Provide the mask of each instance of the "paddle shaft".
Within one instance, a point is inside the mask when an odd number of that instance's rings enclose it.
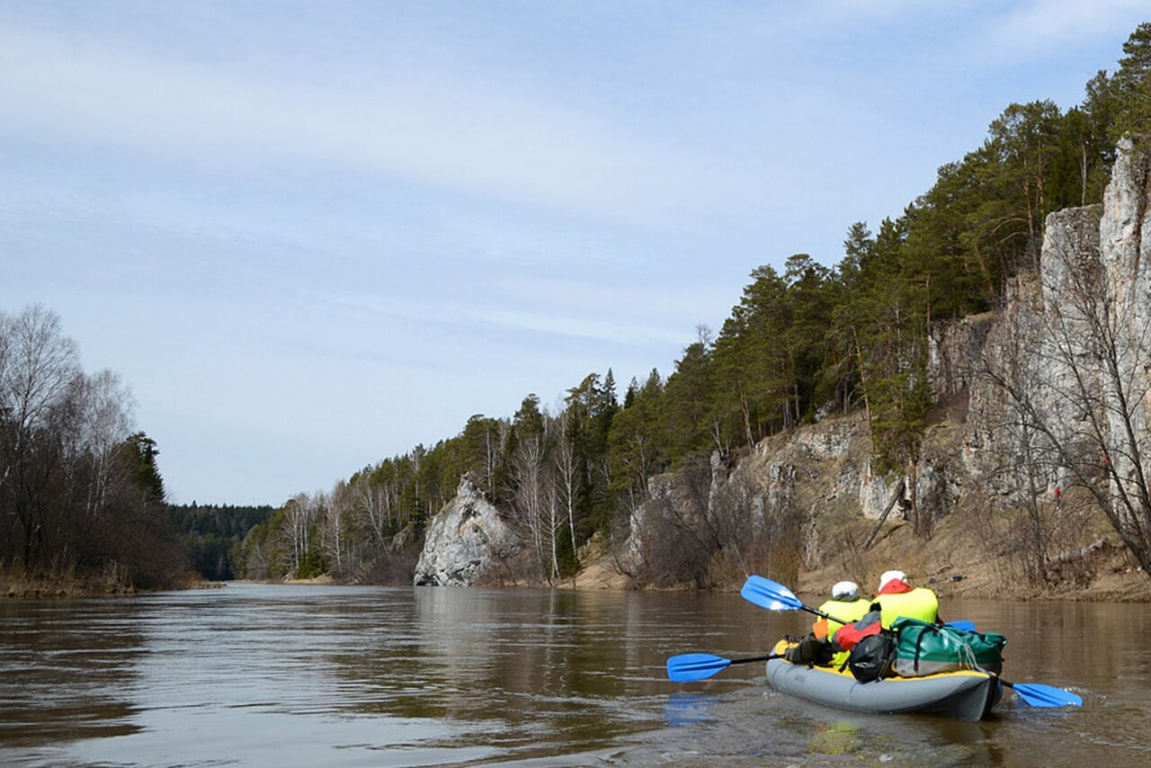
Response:
[[[784,658],[784,654],[772,654],[763,656],[728,660],[732,664],[736,664],[767,661],[775,659]]]
[[[800,609],[828,620],[840,624],[842,627],[855,622],[849,622],[829,615],[815,608],[813,608],[805,604],[801,604]]]

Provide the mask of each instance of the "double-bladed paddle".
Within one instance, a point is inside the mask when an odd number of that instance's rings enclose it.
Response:
[[[802,603],[790,589],[778,583],[757,575],[752,575],[747,580],[741,591],[741,596],[756,605],[774,611],[803,610],[842,624],[846,623]],[[1082,698],[1075,694],[1053,686],[1031,683],[1015,683],[998,676],[999,681],[1013,690],[1029,705],[1038,707],[1082,706]],[[966,622],[955,622],[961,625]]]
[[[736,664],[765,661],[783,657],[778,654],[736,659],[729,659],[709,654],[699,653],[690,653],[670,657],[667,662],[667,670],[669,678],[674,682],[690,682],[708,678],[731,665]]]
[[[752,575],[746,581],[741,591],[741,596],[745,599],[760,607],[774,611],[802,610],[843,625],[851,623],[831,616],[819,610],[806,605],[788,588],[778,583],[757,575]]]
[[[1004,685],[1014,690],[1027,704],[1036,707],[1082,706],[1083,701],[1081,697],[1073,693],[1050,685],[1031,683],[1014,683],[1000,677],[999,681]]]
[[[692,653],[670,657],[667,662],[668,677],[675,682],[689,682],[708,678],[733,664],[763,661],[781,657],[777,655],[771,655],[733,660],[710,654]],[[752,576],[744,586],[742,595],[748,600],[771,610],[790,610],[800,608],[805,608],[791,592],[784,587],[761,577]],[[772,607],[777,601],[780,607]]]
[[[746,582],[741,593],[745,599],[769,610],[804,610],[842,624],[843,622],[820,611],[803,604],[790,589],[768,579],[753,575]],[[945,624],[957,630],[976,632],[976,626],[973,621],[965,620],[957,620]]]

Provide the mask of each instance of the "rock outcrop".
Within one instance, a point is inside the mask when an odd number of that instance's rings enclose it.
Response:
[[[761,531],[785,518],[804,536],[806,567],[818,567],[828,540],[821,532],[848,518],[898,519],[913,495],[920,513],[938,521],[972,501],[988,511],[1017,509],[1040,493],[1050,502],[1057,487],[1070,481],[1066,449],[1092,430],[1113,431],[1118,442],[1126,438],[1106,412],[1116,407],[1106,393],[1106,366],[1095,361],[1088,325],[1095,311],[1117,330],[1115,357],[1134,401],[1124,404],[1138,438],[1131,452],[1151,456],[1151,272],[1143,266],[1151,256],[1151,155],[1145,145],[1123,143],[1103,204],[1061,211],[1048,216],[1038,273],[1018,275],[1007,289],[1003,308],[935,329],[930,340],[930,378],[938,404],[924,439],[913,490],[907,477],[876,476],[871,467],[871,441],[864,413],[832,418],[765,440],[738,462],[720,461],[649,479],[648,500],[631,514],[630,540],[619,555],[625,570],[637,572],[660,555],[659,529],[669,524],[702,534],[735,525],[742,531]],[[471,584],[520,548],[515,535],[466,478],[457,497],[433,520],[417,570],[416,584]],[[1077,409],[1071,393],[1085,384],[1105,394]],[[1036,414],[1056,414],[1045,437],[1034,429]],[[1093,462],[1100,457],[1099,445],[1086,446]],[[1020,466],[1028,467],[1026,482],[1020,479]]]
[[[1067,447],[1083,446],[1095,426],[1111,432],[1113,444],[1124,445],[1123,427],[1113,417],[1122,408],[1106,399],[1119,385],[1106,381],[1106,361],[1095,359],[1098,335],[1089,324],[1103,322],[1115,330],[1115,359],[1132,402],[1124,405],[1140,438],[1137,453],[1151,456],[1151,358],[1151,271],[1140,266],[1151,257],[1151,157],[1145,148],[1124,143],[1103,204],[1061,211],[1048,216],[1038,273],[1022,274],[1009,286],[1002,310],[969,317],[935,329],[930,340],[930,378],[938,405],[924,439],[914,490],[907,488],[908,477],[881,477],[872,473],[870,439],[863,414],[833,418],[764,441],[729,473],[713,472],[709,504],[679,518],[713,523],[733,488],[754,487],[753,527],[798,514],[805,519],[807,567],[819,567],[825,539],[820,532],[847,516],[898,519],[913,494],[921,514],[936,522],[971,502],[992,509],[1019,509],[1027,504],[1026,494],[1039,494],[1039,503],[1052,503],[1056,488],[1084,478],[1069,468]],[[632,535],[638,539],[654,508],[676,503],[676,480],[662,477],[650,485],[651,499],[632,516]],[[1099,461],[1101,447],[1089,444],[1081,448]],[[642,556],[634,546],[628,556]]]
[[[495,507],[486,499],[481,491],[465,476],[461,480],[455,497],[433,519],[428,529],[423,550],[418,561],[414,578],[414,585],[443,586],[467,586],[483,580],[521,549],[521,544],[511,529],[504,523]]]

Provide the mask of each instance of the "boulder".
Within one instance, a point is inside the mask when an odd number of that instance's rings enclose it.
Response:
[[[466,475],[461,481],[455,497],[433,518],[428,528],[424,546],[416,567],[413,583],[417,586],[469,586],[481,580],[499,566],[519,552],[522,546],[517,536],[504,522],[495,508]]]

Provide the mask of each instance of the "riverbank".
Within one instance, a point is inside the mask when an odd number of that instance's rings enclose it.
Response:
[[[1140,568],[1114,534],[1101,525],[1092,532],[1090,545],[1053,556],[1052,583],[1036,587],[1027,579],[1022,555],[1012,552],[1003,540],[985,532],[961,512],[939,521],[930,540],[917,539],[910,522],[898,520],[884,524],[871,549],[821,552],[820,566],[793,576],[765,572],[759,574],[785,582],[798,593],[819,598],[827,596],[833,583],[846,579],[857,581],[866,591],[876,589],[880,574],[892,568],[905,571],[916,586],[928,586],[942,598],[962,598],[1140,603],[1151,602],[1151,579]],[[601,547],[584,553],[584,569],[558,586],[580,590],[627,590],[631,579],[618,571],[614,561]],[[735,593],[742,587],[744,576],[741,570],[716,589]],[[858,539],[863,541],[874,522],[862,521]]]
[[[1029,585],[1016,558],[990,553],[985,545],[975,540],[962,520],[957,517],[938,526],[931,540],[917,540],[908,522],[888,523],[875,545],[868,552],[824,553],[821,566],[793,577],[765,572],[760,574],[782,581],[802,595],[825,596],[836,581],[854,579],[867,591],[883,571],[894,568],[906,571],[915,585],[931,587],[942,598],[970,598],[1137,603],[1151,602],[1151,579],[1135,565],[1124,547],[1104,535],[1077,557],[1065,560],[1062,581],[1041,588]],[[82,578],[70,571],[28,578],[20,569],[0,569],[0,595],[13,599],[68,598],[134,594],[139,591],[113,569],[99,576]],[[631,578],[621,572],[602,546],[586,553],[585,566],[573,576],[556,584],[556,588],[585,591],[625,591],[631,584]],[[298,585],[327,585],[340,583],[325,574],[317,577],[274,582]],[[225,584],[190,578],[171,589],[220,588]],[[742,586],[742,574],[733,574],[732,581],[717,587],[717,591],[737,592]]]
[[[603,590],[622,591],[628,589],[629,577],[619,572],[611,558],[602,558],[589,563],[570,579],[563,581],[557,587],[576,590]]]
[[[876,588],[879,575],[890,568],[906,571],[915,586],[930,586],[941,598],[956,597],[1019,600],[1041,600],[1115,602],[1151,602],[1151,579],[1143,572],[1114,534],[1100,527],[1087,547],[1054,556],[1050,569],[1054,582],[1039,587],[1027,580],[1023,555],[1009,550],[1001,540],[976,533],[970,520],[955,514],[938,524],[932,538],[925,541],[916,537],[909,521],[887,523],[876,544],[866,552],[825,554],[821,567],[801,574],[793,588],[805,594],[827,595],[833,583],[846,578],[859,582],[866,590]]]
[[[141,589],[130,583],[120,569],[112,567],[98,573],[78,574],[73,568],[32,575],[26,574],[22,568],[2,567],[0,571],[0,596],[11,599],[70,599],[105,596],[126,595],[155,591]],[[216,588],[224,585],[219,582],[212,582],[190,575],[165,588],[180,589]]]
[[[108,568],[97,574],[78,574],[74,568],[56,569],[45,573],[27,574],[22,567],[6,567],[0,568],[0,593],[9,598],[75,598],[102,595],[133,594],[137,590],[126,582],[117,568]]]

